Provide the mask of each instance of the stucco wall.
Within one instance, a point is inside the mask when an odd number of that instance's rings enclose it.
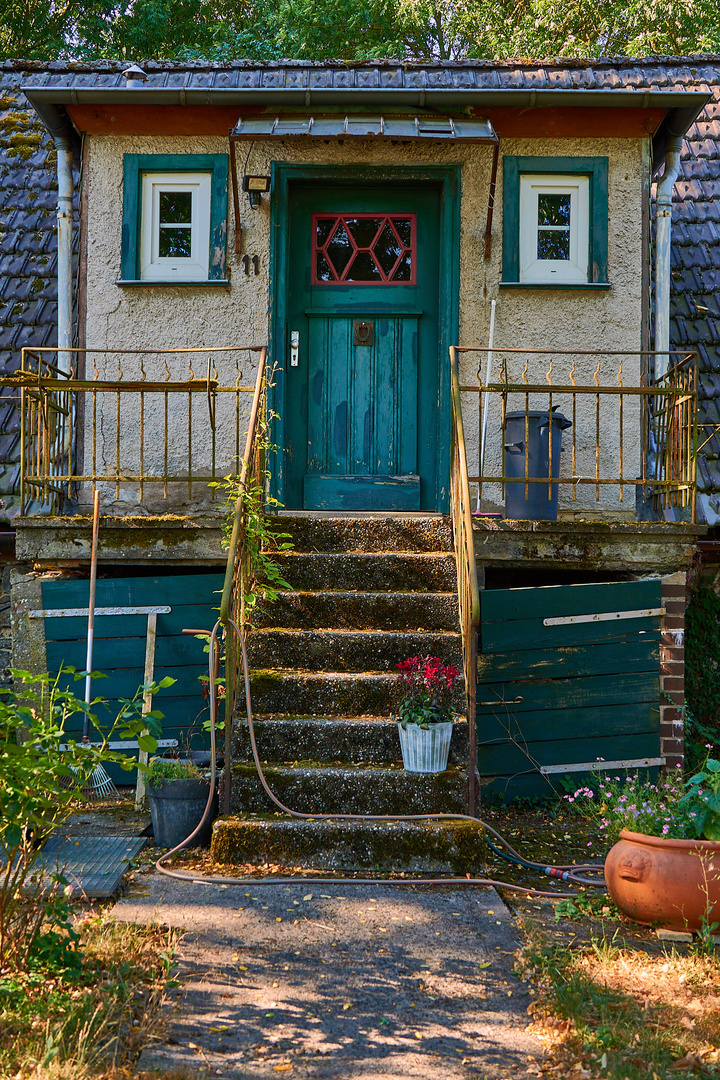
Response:
[[[460,344],[487,345],[491,300],[497,299],[495,347],[567,348],[640,350],[642,274],[642,179],[645,148],[641,139],[565,139],[561,140],[502,140],[490,260],[483,259],[492,151],[491,146],[395,146],[379,143],[341,145],[299,140],[239,146],[238,163],[240,172],[269,173],[271,159],[305,163],[419,164],[459,162],[462,166],[461,233]],[[89,348],[174,348],[267,343],[270,206],[266,197],[256,212],[241,195],[243,251],[260,257],[260,274],[246,276],[234,248],[234,227],[229,196],[227,288],[119,288],[123,155],[127,153],[226,153],[226,139],[130,137],[94,137],[89,142],[87,242],[87,343]],[[607,156],[609,160],[609,291],[500,289],[502,218],[502,154]],[[624,504],[618,503],[615,489],[603,488],[597,503],[594,488],[579,489],[574,503],[569,489],[561,492],[561,513],[573,516],[634,516],[634,491],[626,489]],[[578,454],[576,472],[594,471],[595,401],[588,398],[578,401]],[[638,473],[639,439],[637,418],[629,401],[624,414],[624,472],[633,478]],[[102,402],[103,421],[98,430],[96,457],[115,462],[114,402]],[[618,418],[616,402],[613,411],[603,413],[601,425],[609,472],[618,457]],[[476,473],[478,449],[477,396],[467,394],[466,429],[471,473]],[[500,466],[499,401],[491,401],[486,456],[488,469]],[[187,434],[187,408],[178,406],[171,421],[170,441],[180,459]],[[235,426],[229,411],[217,425],[219,469],[230,467],[235,445],[223,446],[222,432]],[[146,428],[145,443],[159,454],[163,422],[157,418]],[[599,381],[617,385],[617,361],[607,357],[600,366]],[[480,353],[463,357],[461,382],[474,382]],[[590,381],[597,365],[578,358],[574,376],[578,383]],[[194,418],[197,441],[209,439],[207,407]],[[235,377],[235,356],[216,359],[221,380]],[[627,386],[638,383],[637,360],[625,360],[622,379]],[[161,361],[146,361],[147,378],[167,376]],[[138,403],[128,410],[133,417],[131,445],[139,446]],[[139,373],[136,359],[126,355],[121,361],[126,378]],[[240,363],[243,385],[253,381],[254,361]],[[552,380],[567,383],[568,370],[555,359]],[[188,377],[184,360],[171,362],[174,379]],[[137,505],[137,491],[131,484],[119,502]],[[546,367],[527,372],[530,379],[545,382]],[[175,489],[176,506],[196,501]],[[486,490],[491,505],[499,502],[499,490]],[[568,398],[552,399],[571,415]],[[207,359],[194,366],[195,374],[204,376]],[[563,455],[563,470],[568,471],[570,454]]]

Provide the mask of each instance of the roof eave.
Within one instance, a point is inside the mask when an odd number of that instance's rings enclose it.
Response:
[[[46,117],[66,105],[135,104],[139,107],[151,105],[237,106],[239,110],[246,106],[299,108],[387,106],[446,110],[498,106],[521,108],[575,107],[622,108],[666,108],[667,114],[658,133],[685,133],[713,95],[695,91],[600,89],[488,89],[466,88],[312,88],[292,87],[207,89],[202,88],[112,87],[79,87],[56,85],[49,87],[23,87],[26,96],[46,124]]]

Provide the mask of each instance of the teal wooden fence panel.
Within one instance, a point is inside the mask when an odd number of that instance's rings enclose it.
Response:
[[[156,682],[168,675],[177,680],[174,686],[159,692],[152,705],[163,712],[163,737],[178,739],[181,747],[206,748],[210,739],[202,730],[202,723],[208,715],[198,676],[207,675],[207,657],[201,641],[181,633],[184,628],[211,630],[217,618],[223,575],[215,573],[201,574],[103,579],[97,580],[96,607],[170,606],[170,613],[158,615],[154,675]],[[133,616],[98,616],[95,622],[93,668],[107,676],[93,683],[93,694],[108,698],[108,707],[97,712],[105,728],[116,717],[119,697],[131,697],[143,682],[147,615]],[[48,670],[55,675],[62,667],[73,666],[80,672],[85,669],[87,618],[52,617],[45,620],[46,647]],[[88,580],[42,582],[42,606],[48,609],[88,607]],[[134,783],[135,771],[128,773],[112,765],[108,770],[116,783]],[[83,697],[84,681],[71,683],[78,697]],[[78,716],[74,730],[81,731],[83,721]]]
[[[477,707],[478,765],[483,782],[483,797],[496,793],[508,798],[552,795],[561,788],[559,776],[547,777],[540,773],[540,766],[659,757],[660,748],[659,727],[659,667],[660,615],[544,627],[546,618],[658,609],[661,604],[661,581],[657,579],[627,582],[482,591],[477,694]],[[570,775],[581,784],[585,774],[573,771]]]

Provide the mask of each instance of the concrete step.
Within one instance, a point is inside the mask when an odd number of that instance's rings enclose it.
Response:
[[[375,672],[349,672],[267,669],[251,672],[251,689],[253,709],[260,713],[288,713],[331,716],[390,716],[393,711],[397,685],[397,673]],[[453,698],[454,710],[462,712],[464,705],[464,693],[457,683]]]
[[[442,773],[433,775],[408,773],[400,766],[340,766],[317,761],[297,766],[269,765],[263,769],[271,789],[284,805],[295,811],[311,814],[349,813],[360,814],[390,814],[464,813],[467,799],[467,770],[451,767]],[[238,814],[253,812],[266,813],[277,809],[263,789],[254,764],[242,763],[232,766],[231,813]]]
[[[280,763],[318,759],[335,763],[398,764],[402,761],[396,722],[386,718],[296,716],[260,716],[253,719],[260,760]],[[468,765],[468,728],[465,720],[455,722],[450,751],[450,763],[462,768]],[[252,755],[247,719],[237,722],[233,751],[233,762],[252,761]]]
[[[276,669],[302,668],[306,669],[344,671],[393,670],[399,662],[413,656],[440,656],[444,663],[461,667],[462,649],[460,633],[445,631],[430,633],[379,631],[316,630],[310,631],[283,629],[261,629],[254,632],[248,640],[249,661],[253,668]]]
[[[276,865],[342,872],[370,870],[482,875],[485,862],[484,830],[482,824],[468,821],[430,822],[380,822],[302,821],[286,817],[268,818],[250,816],[221,819],[215,822],[210,855],[214,862],[229,866],[247,863]]]
[[[430,593],[406,592],[382,593],[365,591],[363,582],[363,591],[301,591],[281,593],[273,603],[255,615],[254,622],[257,627],[297,629],[363,629],[400,631],[458,631],[457,597],[455,592]]]
[[[273,559],[282,575],[294,589],[303,591],[352,590],[359,585],[365,590],[415,592],[453,592],[456,588],[456,568],[454,555],[442,552],[318,553],[289,551],[274,555]]]
[[[252,708],[260,713],[293,713],[331,715],[390,715],[392,711],[392,696],[396,681],[395,675],[383,673],[362,673],[299,671],[288,672],[281,670],[254,670],[251,677]]]
[[[351,552],[395,551],[449,551],[453,548],[449,516],[417,514],[375,514],[352,516],[334,516],[330,514],[281,512],[273,517],[273,523],[279,529],[290,534],[296,551]]]

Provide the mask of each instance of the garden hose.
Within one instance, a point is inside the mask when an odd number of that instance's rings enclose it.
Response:
[[[276,876],[235,878],[217,875],[208,875],[172,870],[163,865],[166,860],[190,844],[200,832],[209,816],[213,800],[216,774],[216,747],[215,728],[217,716],[217,695],[214,674],[218,632],[222,624],[218,621],[211,632],[209,646],[209,697],[211,752],[211,769],[208,799],[201,821],[187,838],[161,856],[154,864],[158,872],[174,879],[202,883],[208,882],[226,885],[302,884],[383,885],[471,885],[484,887],[493,886],[512,891],[557,899],[572,898],[576,893],[549,892],[492,879],[479,877],[395,878],[280,877]],[[228,624],[236,633],[242,652],[247,719],[255,768],[263,788],[269,799],[286,815],[303,820],[331,820],[398,822],[439,820],[452,821],[470,821],[478,823],[507,849],[519,864],[541,871],[556,871],[553,875],[575,883],[575,878],[565,875],[575,869],[591,869],[602,870],[602,866],[562,867],[547,868],[542,864],[524,860],[500,833],[481,819],[459,813],[451,814],[377,815],[340,813],[328,814],[309,814],[296,811],[284,805],[273,792],[266,779],[257,749],[251,700],[249,667],[244,636],[234,620],[228,620]],[[604,883],[585,881],[580,883],[604,888]]]

